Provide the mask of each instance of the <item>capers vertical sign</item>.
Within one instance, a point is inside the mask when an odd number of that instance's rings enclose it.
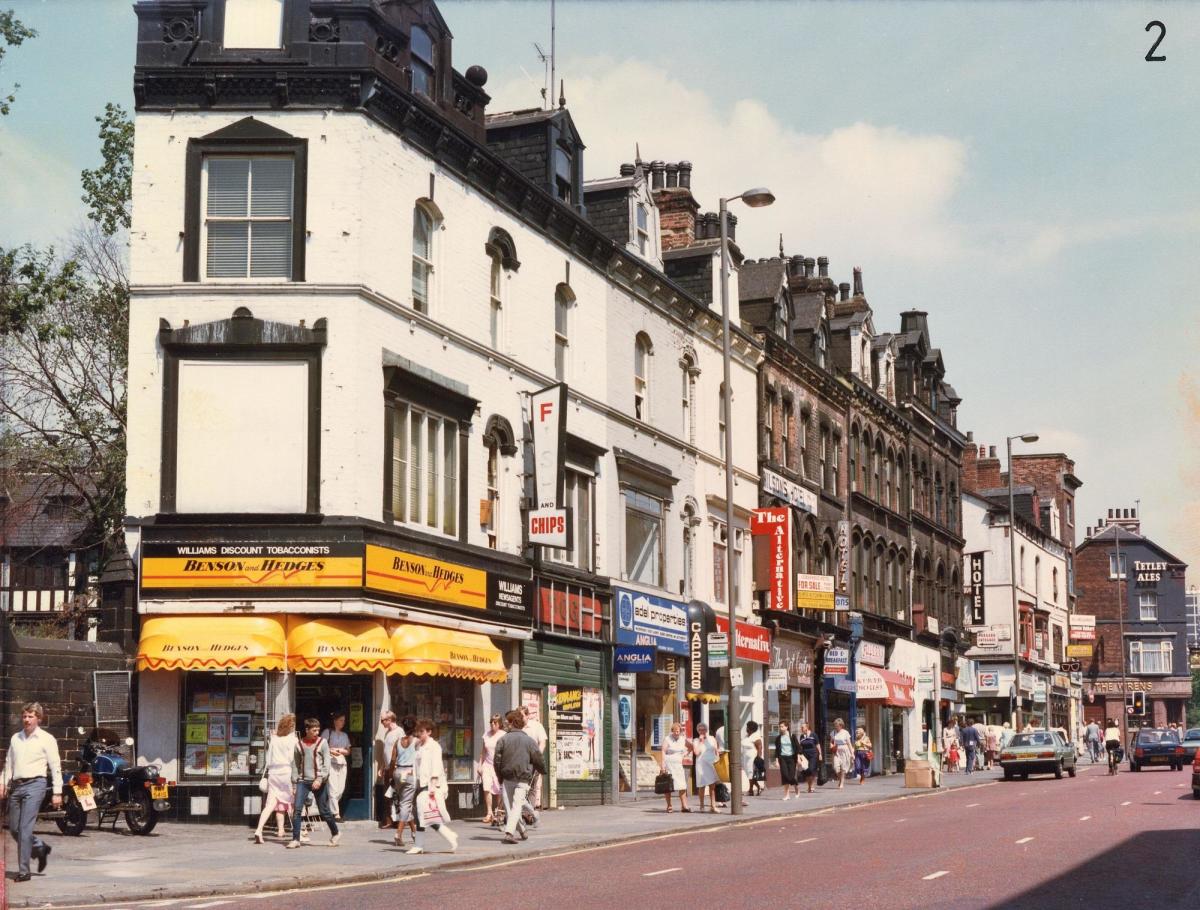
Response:
[[[571,524],[568,510],[562,508],[562,497],[566,427],[567,386],[561,382],[532,393],[530,400],[530,422],[534,452],[536,507],[527,513],[527,535],[529,543],[562,549],[570,547],[569,535]]]

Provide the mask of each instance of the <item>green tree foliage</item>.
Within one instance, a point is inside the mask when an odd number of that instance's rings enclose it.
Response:
[[[1192,694],[1191,699],[1187,707],[1188,727],[1200,727],[1200,668],[1192,669]]]
[[[16,18],[12,10],[0,10],[0,62],[2,62],[8,47],[19,46],[26,40],[36,37],[36,31],[24,25],[20,20]],[[5,94],[0,94],[0,116],[8,114],[15,99],[15,92],[19,85],[14,85],[13,90]]]
[[[85,169],[80,176],[84,192],[81,198],[89,207],[88,217],[99,224],[105,235],[111,236],[121,229],[129,229],[131,222],[131,181],[133,162],[132,158],[134,129],[132,121],[121,106],[110,102],[106,104],[104,114],[95,118],[100,125],[99,136],[101,143],[102,164],[97,169]]]

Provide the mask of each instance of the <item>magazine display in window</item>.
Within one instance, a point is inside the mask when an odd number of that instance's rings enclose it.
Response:
[[[183,720],[180,726],[180,737],[184,759],[183,778],[188,779],[204,778],[209,783],[237,780],[245,784],[253,779],[255,768],[261,768],[265,759],[266,729],[264,682],[260,673],[197,673],[184,675]]]

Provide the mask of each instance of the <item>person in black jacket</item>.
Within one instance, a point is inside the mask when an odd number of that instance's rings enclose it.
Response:
[[[790,797],[789,787],[799,797],[799,779],[797,775],[797,764],[798,758],[801,754],[801,746],[799,740],[790,730],[790,724],[786,721],[779,721],[779,734],[775,737],[774,746],[776,759],[779,765],[784,792],[783,799],[787,801]]]
[[[528,837],[522,811],[527,804],[527,797],[535,773],[546,774],[545,763],[542,754],[534,740],[524,732],[525,716],[521,710],[512,710],[506,716],[510,729],[496,744],[494,762],[496,772],[501,781],[506,815],[505,835],[502,842],[508,844],[518,844],[517,835],[523,841]]]

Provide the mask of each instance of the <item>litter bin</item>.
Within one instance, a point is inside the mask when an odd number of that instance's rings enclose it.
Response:
[[[936,770],[928,760],[918,759],[906,761],[904,770],[905,780],[905,788],[930,789],[937,786],[937,779]]]

